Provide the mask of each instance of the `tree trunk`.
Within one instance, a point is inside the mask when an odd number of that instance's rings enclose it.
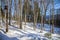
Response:
[[[6,32],[8,32],[8,13],[6,13]]]
[[[9,3],[10,8],[9,9],[9,25],[11,25],[11,10],[12,4],[12,0],[10,0]]]
[[[20,9],[20,29],[22,29],[22,0],[19,0],[20,7],[19,5]]]
[[[6,12],[5,10],[6,16],[6,32],[8,32],[8,6],[6,4],[5,8]]]
[[[51,33],[54,33],[54,0],[52,0],[52,24]]]

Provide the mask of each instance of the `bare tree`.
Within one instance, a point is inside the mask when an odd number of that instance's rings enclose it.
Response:
[[[19,7],[20,11],[19,16],[20,20],[19,18],[20,24],[20,29],[22,29],[22,0],[19,0]]]
[[[44,28],[44,24],[46,23],[46,13],[48,9],[49,3],[50,5],[50,0],[44,0],[42,1],[43,7],[43,14],[44,12],[43,19],[43,26]]]
[[[16,0],[14,0],[14,18],[16,21],[17,17],[17,7]]]
[[[42,30],[43,26],[43,14],[42,16],[43,12],[42,14],[43,9],[42,11],[43,7],[42,4],[43,6],[42,2],[44,1],[40,0],[40,6],[41,10],[40,8],[41,14],[41,30]],[[39,31],[41,32],[43,31],[41,31]]]
[[[12,0],[7,1],[9,2],[9,25],[11,25],[11,14],[12,16],[11,12],[12,14],[11,10],[12,4]]]
[[[51,33],[54,33],[54,0],[52,0],[52,22]]]
[[[5,15],[3,10],[2,7],[3,3],[2,5],[3,0],[1,0],[1,10],[2,22],[4,22],[4,20],[3,19]]]
[[[38,4],[35,0],[34,3],[34,29],[35,31],[37,21],[38,15]]]
[[[8,32],[8,6],[6,5],[4,9],[5,9],[6,17],[6,32]]]
[[[4,0],[5,4],[4,8],[6,16],[6,32],[8,32],[8,0]]]
[[[50,21],[51,17],[51,11],[50,9],[49,20],[49,24],[50,28],[51,28],[50,22],[51,23]],[[51,31],[52,30],[50,30],[50,31]]]
[[[3,19],[5,15],[2,8],[1,9],[1,10],[2,22],[4,22],[4,20]]]
[[[41,12],[41,29],[44,28],[44,24],[46,23],[46,13],[48,9],[49,3],[50,3],[49,0],[40,0],[40,4]]]
[[[24,6],[25,16],[25,21],[24,19],[25,23],[24,29],[26,26],[27,19],[26,21],[27,12],[28,0],[24,0]]]

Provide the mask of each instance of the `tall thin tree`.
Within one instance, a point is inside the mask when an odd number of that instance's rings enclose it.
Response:
[[[12,4],[12,0],[7,1],[9,2],[9,25],[11,25],[11,18],[12,14],[11,16],[12,11],[11,13]]]
[[[6,32],[8,32],[8,6],[6,5],[4,9],[7,11],[5,11],[6,15]]]
[[[24,29],[26,26],[26,21],[27,23],[26,17],[27,19],[26,15],[27,17],[27,8],[28,0],[24,0],[24,6],[25,16],[25,21],[24,19],[25,23]]]
[[[51,33],[54,33],[54,0],[52,0],[52,22]]]
[[[34,30],[35,30],[37,22],[38,14],[38,5],[37,1],[34,1]]]
[[[19,16],[20,25],[20,29],[22,29],[22,0],[19,0],[19,7],[20,11]]]

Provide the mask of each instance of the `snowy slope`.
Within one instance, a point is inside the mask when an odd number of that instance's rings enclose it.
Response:
[[[44,36],[45,33],[47,33],[47,31],[43,31],[42,33],[40,33],[41,30],[40,29],[38,29],[39,24],[37,24],[37,27],[36,30],[33,30],[33,23],[26,23],[26,25],[24,25],[24,22],[23,22],[23,30],[19,29],[18,25],[14,25],[15,20],[12,24],[11,26],[9,26],[9,32],[6,33],[3,32],[5,31],[5,25],[3,24],[1,26],[3,26],[2,29],[0,31],[2,31],[0,32],[0,40],[49,40],[47,37]],[[59,40],[58,38],[60,38],[60,36],[58,34],[54,34],[52,35],[54,40],[54,37],[56,37],[55,40],[57,40],[57,39]],[[26,26],[25,28],[24,26]],[[57,37],[59,37],[57,38]]]

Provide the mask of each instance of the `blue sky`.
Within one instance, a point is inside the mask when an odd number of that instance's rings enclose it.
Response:
[[[60,0],[55,0],[55,9],[59,9],[60,7]]]
[[[60,2],[60,0],[54,0],[55,2],[55,4],[59,4]]]
[[[60,3],[59,3],[55,5],[55,9],[59,9],[60,7]]]
[[[60,9],[60,0],[54,0],[54,9]],[[46,10],[49,12],[46,12],[46,15],[49,15],[49,13],[50,15],[49,10]],[[55,12],[54,14],[56,14]]]

